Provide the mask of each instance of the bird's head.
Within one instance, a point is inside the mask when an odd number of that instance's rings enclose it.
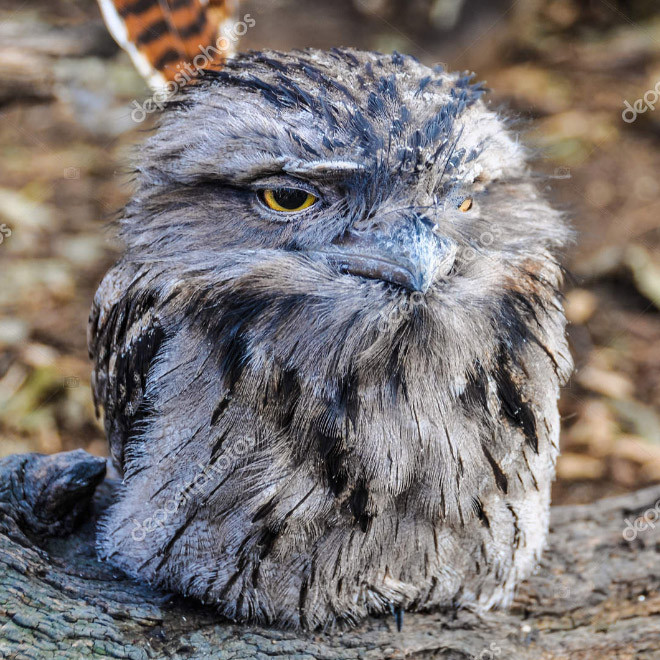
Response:
[[[130,261],[148,263],[160,289],[182,291],[188,314],[215,328],[217,337],[240,337],[244,360],[261,366],[271,359],[322,381],[332,374],[346,374],[357,362],[380,373],[396,367],[392,360],[441,370],[458,385],[477,358],[493,351],[533,307],[553,304],[559,273],[553,255],[566,241],[566,226],[538,192],[526,165],[526,154],[501,117],[487,108],[470,77],[428,68],[409,57],[338,50],[329,52],[249,53],[228,64],[222,72],[207,73],[202,83],[188,86],[166,110],[158,132],[146,143],[139,170],[139,189],[122,223]]]

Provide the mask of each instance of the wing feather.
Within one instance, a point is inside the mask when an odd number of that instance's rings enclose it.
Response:
[[[126,444],[132,436],[139,434],[142,423],[149,410],[145,396],[150,368],[166,337],[159,317],[155,294],[149,289],[137,285],[141,278],[137,277],[126,287],[121,287],[121,275],[116,267],[107,275],[96,294],[90,317],[88,332],[90,357],[95,362],[92,377],[92,388],[97,412],[102,408],[104,412],[104,423],[113,461],[119,470],[123,471]]]
[[[216,41],[233,21],[238,0],[135,0],[98,0],[99,7],[109,31],[117,43],[128,53],[137,69],[153,89],[161,89],[178,74],[189,69],[196,56],[203,55],[204,68],[218,68],[233,51],[214,48]]]

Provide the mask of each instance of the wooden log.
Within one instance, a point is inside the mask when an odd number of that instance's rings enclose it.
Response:
[[[110,502],[117,484],[104,480],[105,462],[80,450],[52,456],[26,454],[0,459],[0,657],[13,659],[72,658],[243,658],[300,660],[418,658],[501,660],[653,659],[660,655],[660,486],[585,506],[556,507],[553,511],[549,546],[537,574],[522,586],[511,611],[495,611],[481,618],[468,611],[406,614],[403,631],[398,634],[393,618],[371,618],[356,628],[313,633],[240,626],[222,620],[213,609],[144,585],[95,558],[94,533],[96,518]]]

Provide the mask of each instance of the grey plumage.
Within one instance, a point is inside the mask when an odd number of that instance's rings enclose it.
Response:
[[[481,610],[510,603],[515,586],[534,569],[544,543],[558,438],[557,392],[571,370],[559,293],[562,275],[556,257],[570,235],[561,216],[540,196],[526,163],[526,153],[500,116],[488,109],[470,78],[427,68],[411,58],[345,50],[311,51],[249,53],[184,91],[163,114],[158,131],[142,147],[136,192],[120,223],[126,252],[98,289],[90,322],[90,352],[95,362],[94,393],[103,409],[113,459],[124,476],[124,490],[104,521],[98,538],[101,555],[130,573],[217,606],[230,619],[309,628],[356,621],[369,613],[465,606]],[[300,213],[280,215],[261,204],[259,189],[295,186],[320,201]],[[375,243],[394,259],[375,259]]]

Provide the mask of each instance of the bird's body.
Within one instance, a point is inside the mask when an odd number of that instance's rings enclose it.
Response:
[[[488,110],[468,78],[432,70],[407,57],[337,50],[247,54],[188,90],[164,113],[159,130],[144,146],[137,191],[121,222],[126,252],[98,289],[90,326],[90,347],[96,364],[94,390],[105,416],[113,458],[124,475],[124,489],[103,523],[99,543],[103,555],[126,571],[215,605],[230,619],[315,628],[397,607],[412,610],[464,606],[484,610],[510,601],[515,586],[533,570],[543,548],[558,439],[557,391],[571,370],[558,291],[562,275],[556,259],[569,231],[537,190],[525,162],[525,153],[500,117]]]

